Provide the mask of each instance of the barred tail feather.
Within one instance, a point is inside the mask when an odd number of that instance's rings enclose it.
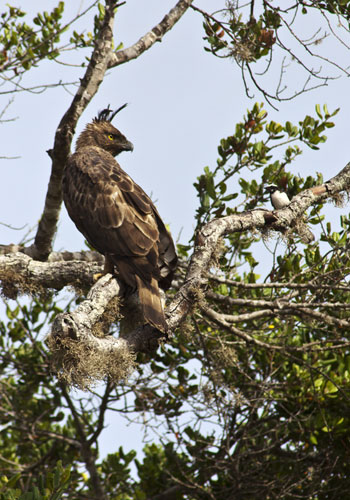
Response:
[[[156,279],[152,277],[151,283],[146,283],[137,275],[135,275],[137,283],[138,291],[143,313],[144,319],[147,323],[164,333],[167,331],[167,326],[159,292],[158,283]]]

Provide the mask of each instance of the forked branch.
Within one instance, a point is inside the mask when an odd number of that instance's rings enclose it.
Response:
[[[174,332],[184,321],[187,315],[195,305],[208,283],[208,274],[220,239],[226,235],[236,232],[245,232],[251,230],[261,230],[267,227],[279,230],[289,227],[313,204],[331,198],[337,198],[340,194],[350,190],[350,163],[339,174],[324,184],[305,191],[294,197],[290,205],[283,209],[277,210],[272,213],[261,209],[228,216],[220,219],[213,220],[204,226],[198,235],[196,245],[187,272],[185,280],[168,307],[166,312],[168,321],[169,331]],[[56,340],[70,338],[89,346],[90,351],[106,354],[104,365],[108,366],[107,360],[123,353],[122,357],[131,350],[132,353],[147,350],[149,344],[159,339],[154,331],[141,328],[129,333],[127,338],[117,339],[109,337],[97,337],[92,333],[110,305],[118,296],[119,288],[115,279],[108,274],[92,288],[88,297],[75,311],[59,315],[54,322],[52,335]],[[233,326],[232,321],[228,321],[223,315],[216,315],[213,319],[237,334],[242,331]],[[309,308],[298,307],[293,310],[290,305],[288,310],[291,314],[310,315]],[[319,312],[319,319],[329,322],[329,315]],[[204,313],[217,314],[208,308]],[[345,325],[346,322],[340,320],[334,323]],[[263,342],[261,345],[269,346]],[[266,310],[267,315],[271,312]]]

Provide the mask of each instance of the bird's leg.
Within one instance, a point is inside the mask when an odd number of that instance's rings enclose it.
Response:
[[[107,253],[105,256],[104,268],[102,273],[95,273],[93,276],[93,280],[96,282],[102,277],[107,274],[109,273],[113,274],[114,272],[114,265]]]

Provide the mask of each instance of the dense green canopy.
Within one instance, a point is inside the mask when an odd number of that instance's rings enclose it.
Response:
[[[85,306],[100,299],[88,292],[93,284],[92,275],[102,267],[101,258],[85,247],[86,253],[51,252],[61,200],[60,182],[76,122],[108,70],[139,56],[154,43],[154,32],[161,38],[189,8],[191,1],[180,0],[166,19],[145,36],[143,47],[125,49],[113,43],[110,26],[118,4],[107,0],[105,5],[93,3],[96,14],[90,33],[78,33],[71,24],[62,26],[63,1],[50,13],[37,14],[31,26],[22,21],[24,14],[16,6],[3,8],[0,42],[0,70],[10,83],[43,60],[57,57],[62,52],[61,36],[68,31],[71,48],[78,52],[83,48],[92,51],[80,84],[86,93],[77,91],[57,130],[54,149],[49,152],[53,166],[44,212],[32,246],[2,244],[0,266],[4,311],[0,326],[0,500],[88,499],[139,500],[183,500],[328,499],[345,498],[350,490],[350,350],[350,266],[348,232],[350,217],[347,206],[350,183],[349,166],[335,168],[326,180],[319,174],[303,178],[292,170],[304,148],[321,149],[337,112],[319,104],[310,116],[301,111],[297,124],[280,115],[280,123],[269,119],[268,104],[254,103],[227,137],[219,142],[217,163],[206,167],[193,183],[198,200],[194,237],[178,244],[179,266],[171,288],[167,293],[168,321],[174,334],[155,351],[145,349],[116,319],[116,293],[109,288],[107,304],[89,332],[96,342],[86,341],[85,322],[78,323],[76,312],[87,315]],[[343,24],[348,42],[350,1],[296,2],[285,8],[251,0],[245,10],[236,2],[229,2],[214,14],[195,9],[203,17],[205,48],[216,56],[233,58],[254,81],[253,67],[261,58],[271,59],[274,50],[283,50],[279,30],[288,23],[291,32],[301,16],[320,15]],[[151,439],[141,459],[133,449],[118,446],[118,427],[113,428],[115,451],[104,457],[99,444],[107,421],[115,412],[145,429]],[[265,187],[275,183],[294,200],[289,207],[272,213]],[[330,202],[342,207],[339,230],[335,232],[327,212]],[[112,365],[117,351],[125,354],[122,381]],[[304,224],[316,234],[314,242],[303,244],[299,231]],[[124,352],[111,340],[122,328]],[[99,358],[101,342],[110,342],[111,351]],[[263,88],[266,100],[275,102],[280,97]],[[70,286],[70,300],[62,300],[60,289]],[[46,336],[53,323],[55,335]],[[97,282],[93,290],[105,290]]]

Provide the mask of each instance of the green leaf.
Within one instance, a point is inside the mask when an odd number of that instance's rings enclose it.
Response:
[[[327,381],[326,383],[324,392],[327,394],[333,394],[339,391],[338,390],[338,389],[331,381]]]
[[[321,108],[319,104],[316,104],[315,108],[316,112],[320,119],[324,118],[323,117],[321,112]]]
[[[217,197],[214,184],[214,180],[212,175],[209,171],[205,177],[206,187],[207,192],[211,198],[215,200]]]
[[[20,478],[21,477],[21,473],[18,473],[13,476],[7,481],[7,487],[10,488],[14,487]]]
[[[232,193],[230,194],[225,196],[221,198],[221,201],[230,201],[238,197],[238,193]]]
[[[100,17],[101,18],[103,18],[105,15],[105,9],[104,5],[103,5],[100,3],[98,3],[98,9]]]
[[[315,435],[316,434],[311,434],[310,437],[310,442],[315,445],[319,444],[318,443],[317,439]]]

